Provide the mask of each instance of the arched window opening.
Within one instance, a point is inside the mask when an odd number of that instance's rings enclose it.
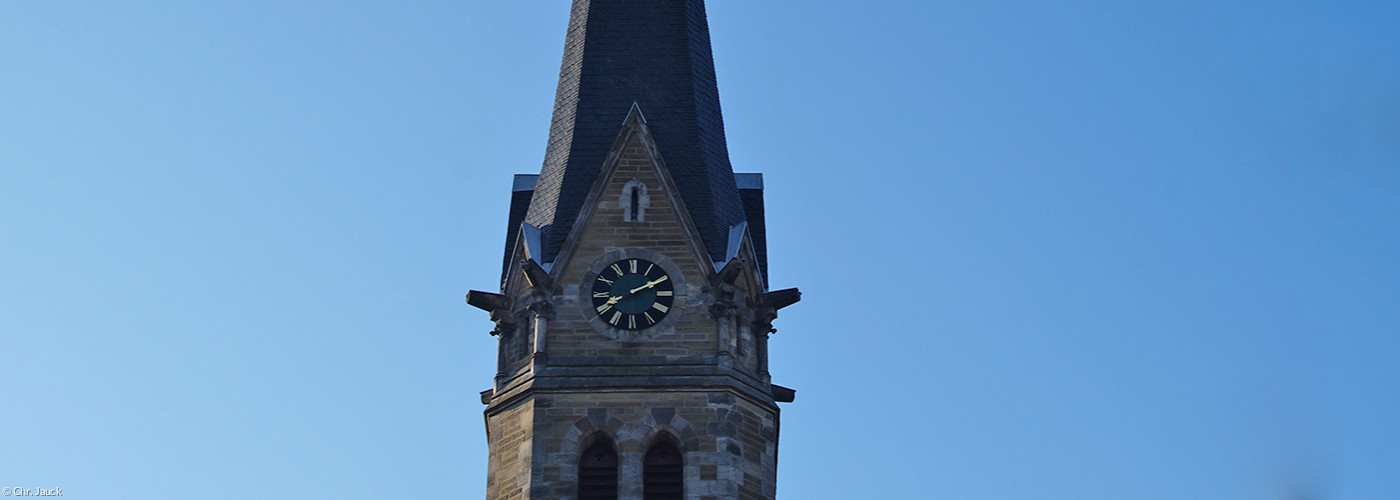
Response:
[[[684,489],[683,485],[684,471],[682,454],[676,447],[668,442],[663,441],[653,446],[647,453],[644,460],[644,500],[684,500]]]
[[[619,206],[623,211],[624,221],[629,222],[642,222],[646,220],[645,212],[649,205],[649,198],[646,185],[638,179],[632,179],[625,184],[618,200]]]
[[[606,440],[600,440],[585,450],[580,458],[578,496],[579,500],[616,500],[618,496],[618,458],[616,453]]]

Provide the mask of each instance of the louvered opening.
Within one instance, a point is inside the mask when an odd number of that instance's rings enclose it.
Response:
[[[679,450],[669,443],[663,442],[652,447],[648,452],[644,461],[644,500],[681,500],[685,497],[683,483],[684,471],[682,456]]]
[[[616,453],[608,443],[601,441],[586,449],[580,459],[578,496],[579,500],[617,500],[617,473],[618,459]]]

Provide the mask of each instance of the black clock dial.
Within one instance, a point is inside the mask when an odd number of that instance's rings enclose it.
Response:
[[[610,264],[600,271],[592,286],[592,304],[599,317],[613,327],[626,330],[641,330],[655,325],[667,315],[674,301],[674,286],[669,276],[660,266],[644,259],[625,259]]]

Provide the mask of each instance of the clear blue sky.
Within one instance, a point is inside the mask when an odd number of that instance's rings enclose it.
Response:
[[[772,285],[802,287],[805,301],[783,311],[771,349],[775,382],[798,389],[797,403],[784,406],[779,490],[781,499],[1093,499],[1366,500],[1400,498],[1400,6],[1394,1],[749,2],[710,0],[709,13],[731,154],[736,169],[766,174]],[[477,393],[491,383],[495,347],[486,315],[462,303],[467,289],[492,289],[498,276],[511,174],[537,172],[542,160],[569,6],[568,1],[7,1],[0,2],[0,486],[52,487],[75,499],[482,498],[488,457]]]

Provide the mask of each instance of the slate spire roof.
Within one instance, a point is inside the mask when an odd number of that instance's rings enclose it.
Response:
[[[544,162],[523,220],[543,230],[544,261],[552,261],[570,229],[634,102],[642,110],[665,162],[713,260],[724,260],[730,227],[745,221],[745,210],[728,157],[704,4],[703,0],[574,0],[565,46],[550,135]]]

